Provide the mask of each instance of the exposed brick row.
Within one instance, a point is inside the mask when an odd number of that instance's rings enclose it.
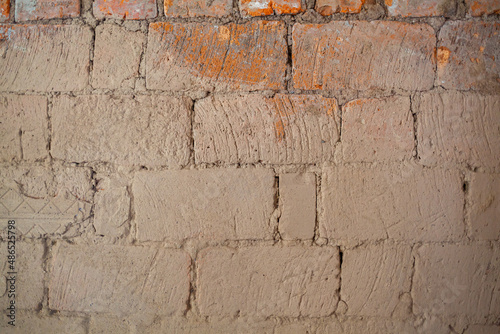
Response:
[[[292,64],[293,68],[292,84],[295,89],[320,90],[396,90],[419,91],[431,89],[435,84],[449,89],[497,92],[500,86],[498,79],[500,66],[496,47],[500,41],[500,24],[492,22],[449,22],[440,30],[437,49],[433,30],[429,25],[398,22],[366,21],[341,22],[337,21],[326,24],[295,24],[293,28]],[[145,64],[147,88],[171,91],[205,90],[226,91],[284,89],[287,58],[286,29],[282,22],[259,21],[243,24],[214,25],[207,23],[154,23],[150,25]],[[77,91],[88,87],[90,29],[78,26],[2,25],[0,29],[1,46],[4,51],[0,64],[9,68],[0,75],[0,91]],[[92,85],[96,88],[134,88],[135,79],[139,76],[139,63],[145,41],[143,35],[110,25],[102,25],[97,28]],[[62,44],[64,58],[57,55]]]
[[[72,0],[57,1],[51,0],[40,0],[34,3],[27,0],[20,0],[15,2],[15,21],[25,21],[46,19],[79,17],[80,13],[80,0]],[[110,18],[132,20],[152,19],[158,16],[156,2],[152,0],[138,1],[96,0],[93,4],[93,15],[98,19]],[[388,16],[393,17],[433,17],[440,16],[453,17],[457,12],[458,0],[427,0],[415,1],[385,0]],[[213,1],[203,0],[190,1],[182,0],[164,0],[164,13],[166,17],[225,17],[233,14],[232,1],[228,0],[217,0]],[[290,15],[300,14],[306,11],[300,0],[239,0],[239,13],[244,17],[292,14]],[[315,4],[315,11],[324,16],[329,16],[336,13],[344,13],[355,14],[360,13],[366,1],[362,0],[318,0]],[[500,10],[500,6],[496,0],[466,0],[467,11],[469,15],[476,16],[498,14]],[[10,1],[4,1],[0,5],[0,21],[5,21],[9,19]]]

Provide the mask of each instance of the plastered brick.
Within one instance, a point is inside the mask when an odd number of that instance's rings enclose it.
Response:
[[[500,254],[498,249],[480,245],[457,245],[443,244],[441,245],[424,245],[418,248],[416,253],[412,295],[414,303],[414,310],[416,314],[427,313],[444,316],[461,316],[470,321],[482,323],[490,314],[494,317],[500,313],[500,284],[498,280],[500,268]]]
[[[135,96],[125,95],[113,97],[108,95],[90,95],[73,97],[67,96],[60,96],[54,99],[53,104],[52,128],[54,133],[52,139],[52,153],[53,157],[75,162],[92,161],[104,161],[125,165],[174,166],[186,164],[189,158],[189,140],[188,136],[191,102],[187,99],[164,96],[147,96],[143,95]]]
[[[249,318],[243,319],[213,318],[207,321],[183,317],[172,317],[162,319],[162,321],[157,321],[145,326],[137,326],[138,331],[144,333],[171,333],[194,334],[217,334],[226,333],[253,334],[257,333],[261,334],[279,334],[274,330],[280,327],[272,320],[257,320]]]
[[[315,10],[319,13],[324,16],[328,16],[337,13],[359,13],[365,1],[366,0],[317,0],[315,6]]]
[[[387,89],[422,90],[431,88],[434,80],[434,67],[432,59],[435,42],[434,31],[430,26],[423,24],[409,24],[401,22],[365,21],[333,22],[326,24],[295,24],[293,30],[293,46],[292,51],[294,88],[318,90],[319,89],[330,90],[353,89],[359,90],[376,89]]]
[[[341,322],[335,320],[320,324],[317,328],[316,333],[355,334],[366,333],[367,331],[371,334],[403,333],[408,334],[417,334],[418,332],[411,322],[384,318],[362,317],[350,317]]]
[[[89,58],[89,50],[92,38],[92,33],[88,27],[72,25],[0,25],[0,53],[4,56],[0,57],[0,67],[8,70],[0,72],[0,91],[22,91],[26,90],[41,91],[71,91],[80,90],[86,87],[88,82]]]
[[[500,326],[498,325],[471,325],[465,330],[464,334],[496,334],[500,332]]]
[[[500,96],[483,96],[471,93],[449,92],[441,93],[425,93],[416,99],[414,110],[417,114],[417,130],[418,152],[421,163],[432,166],[438,164],[466,164],[475,167],[485,167],[489,169],[494,169],[500,167],[500,114],[498,110],[500,103]]]
[[[437,54],[437,84],[449,89],[462,90],[479,90],[491,92],[498,92],[500,89],[500,58],[498,45],[500,44],[500,23],[494,22],[473,22],[449,21],[440,29],[439,36]]]
[[[281,247],[253,247],[241,249],[219,248],[208,248],[200,251],[197,261],[199,265],[197,275],[198,284],[197,299],[201,314],[207,316],[234,315],[261,317],[274,316],[288,316],[292,317],[305,316],[318,317],[330,315],[335,311],[338,299],[339,275],[339,260],[338,249],[334,247],[323,248]]]
[[[130,227],[129,223],[130,219],[130,197],[126,185],[118,181],[108,177],[103,177],[98,184],[94,199],[95,204],[93,225],[97,234],[100,235],[114,237],[121,237],[125,235],[129,232]]]
[[[287,47],[285,39],[286,29],[283,22],[254,21],[244,24],[215,25],[206,23],[152,23],[149,28],[148,45],[146,56],[146,81],[148,89],[156,89],[174,91],[197,90],[214,90],[218,91],[235,90],[284,89],[287,52]]]
[[[411,247],[384,243],[344,251],[342,269],[341,298],[347,305],[346,315],[356,316],[391,317],[398,308],[409,308],[411,302],[409,294],[411,282],[412,266]]]
[[[239,0],[239,4],[240,12],[243,16],[264,16],[276,14],[276,15],[289,14],[296,14],[300,13],[304,11],[300,0]]]
[[[90,169],[84,168],[59,167],[53,170],[48,170],[42,167],[31,167],[18,166],[0,169],[0,237],[7,238],[7,223],[10,218],[16,220],[16,230],[19,237],[29,238],[54,237],[74,237],[80,235],[88,224],[91,209],[93,194]]]
[[[98,313],[107,313],[117,315],[129,315],[139,311],[144,315],[151,314],[163,315],[180,314],[185,310],[189,292],[189,270],[191,262],[189,256],[181,250],[167,249],[154,249],[146,247],[102,246],[95,245],[91,247],[85,246],[58,244],[53,252],[53,257],[49,285],[49,307],[53,310]]]
[[[15,297],[15,305],[17,309],[27,309],[34,310],[38,308],[42,302],[44,293],[44,278],[43,261],[44,247],[42,243],[31,244],[17,241],[16,238],[15,249],[15,257],[14,270],[11,270],[8,260],[8,246],[6,241],[0,243],[0,255],[2,260],[0,266],[2,274],[2,279],[0,282],[0,302],[7,308],[12,299],[8,297],[11,283],[10,279],[12,275],[7,273],[12,271],[16,272],[15,277],[14,289]],[[6,311],[4,311],[3,322],[7,323]]]
[[[137,238],[142,241],[159,241],[163,240],[178,241],[188,238],[196,238],[208,240],[245,239],[268,239],[272,237],[273,227],[268,224],[273,211],[274,193],[274,176],[272,171],[263,169],[234,169],[224,170],[192,170],[136,173],[132,188],[134,199],[135,223],[137,227]]]
[[[494,0],[465,0],[468,10],[468,12],[473,16],[480,16],[486,14],[499,14],[500,12],[500,4],[498,1]]]
[[[216,17],[222,17],[231,15],[232,11],[232,1],[230,0],[164,0],[164,9],[166,17],[197,17],[201,16]]]
[[[349,162],[360,162],[403,160],[412,158],[414,147],[413,119],[410,108],[410,98],[397,96],[380,99],[361,99],[352,101],[344,105],[342,116],[342,137],[341,141],[342,159]]]
[[[333,160],[336,145],[339,139],[339,127],[340,121],[337,102],[334,98],[325,98],[318,95],[287,95],[277,94],[272,98],[267,98],[261,95],[252,94],[243,96],[211,97],[198,101],[195,106],[194,143],[196,162],[256,163],[261,161],[271,163],[308,163],[328,161]]]
[[[2,333],[17,334],[24,334],[28,333],[33,334],[62,333],[83,334],[87,333],[86,329],[85,318],[76,316],[70,317],[57,315],[43,316],[38,315],[36,311],[31,312],[21,311],[16,312],[15,326],[10,325],[6,322],[8,318],[5,317],[4,321],[0,323],[0,330]]]
[[[471,232],[474,239],[491,240],[500,240],[500,174],[486,174],[472,173],[470,183],[468,202],[469,206],[469,221],[471,228]]]
[[[80,14],[80,0],[17,0],[15,3],[15,16],[16,22],[35,20],[78,17]]]
[[[98,19],[110,18],[119,19],[135,20],[150,19],[157,17],[157,12],[156,1],[152,0],[95,0],[93,3],[93,14]]]
[[[443,16],[451,16],[455,14],[456,8],[456,4],[455,0],[420,0],[416,1],[412,0],[384,0],[387,7],[388,13],[391,16],[414,17]]]
[[[0,160],[5,162],[25,160],[32,161],[48,157],[47,142],[48,133],[47,110],[47,101],[46,97],[38,96],[27,96],[5,95],[0,97],[0,136],[2,139],[0,143]]]
[[[134,88],[135,78],[139,76],[139,65],[144,43],[146,42],[144,34],[140,32],[131,32],[124,28],[113,25],[101,25],[96,28],[96,36],[92,77],[92,85],[96,88],[107,88],[111,89],[126,88]]]
[[[404,164],[400,165],[365,167],[338,167],[325,169],[322,180],[322,197],[323,209],[320,224],[320,236],[340,240],[374,240],[386,238],[411,241],[434,241],[459,240],[464,235],[463,212],[464,195],[459,171],[438,169],[425,169],[417,165]]]
[[[104,316],[96,315],[98,316],[92,316],[89,322],[89,334],[117,334],[130,333],[132,330],[129,321],[125,318],[114,317]]]
[[[9,20],[10,14],[10,0],[0,0],[0,22],[5,22]]]
[[[279,231],[282,238],[286,240],[301,239],[313,239],[316,219],[316,176],[312,173],[291,173],[289,174],[283,174],[279,176],[279,193],[281,212],[279,223]]]

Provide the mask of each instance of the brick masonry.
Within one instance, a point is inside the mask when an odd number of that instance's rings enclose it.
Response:
[[[486,0],[124,0],[0,0],[0,189],[0,303],[5,310],[10,300],[8,274],[9,220],[16,220],[16,328],[0,320],[0,333],[139,333],[400,334],[495,334],[500,332],[500,27],[498,1]]]

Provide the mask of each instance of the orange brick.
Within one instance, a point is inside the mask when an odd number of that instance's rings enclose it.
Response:
[[[0,22],[3,22],[8,21],[10,13],[10,0],[0,0]]]
[[[324,16],[332,15],[334,13],[359,13],[365,1],[366,0],[318,0],[316,3],[315,10],[319,13]]]
[[[31,0],[17,0],[15,3],[15,18],[17,22],[23,21],[61,18],[78,17],[80,14],[80,0],[39,0],[35,1]]]
[[[338,21],[327,24],[296,24],[293,29],[293,48],[292,52],[293,68],[293,79],[295,88],[316,90],[321,89],[330,90],[353,89],[361,90],[372,89],[389,89],[422,90],[429,89],[433,86],[434,76],[434,66],[432,59],[435,43],[434,30],[427,24],[411,24],[400,22],[365,21],[343,22]]]
[[[164,0],[164,9],[166,17],[195,17],[199,16],[218,17],[227,16],[231,14],[232,6],[232,1],[230,0]]]
[[[468,7],[469,12],[473,16],[480,16],[486,14],[500,14],[500,2],[497,0],[466,0],[466,3]]]
[[[439,16],[450,16],[454,15],[456,6],[454,1],[444,0],[421,0],[417,1],[407,0],[384,0],[387,7],[389,16],[416,17]]]
[[[496,22],[467,22],[453,21],[444,25],[440,31],[438,44],[437,57],[437,62],[438,84],[448,89],[469,90],[469,89],[496,92],[500,91],[500,57],[498,53],[498,45],[500,45],[500,23]]]
[[[137,20],[144,19],[155,18],[157,15],[156,0],[95,0],[93,4],[93,10],[94,16],[98,19],[108,18],[125,19]]]
[[[240,7],[240,11],[242,15],[247,16],[264,16],[276,14],[276,15],[289,14],[297,14],[303,12],[304,10],[302,7],[300,0],[239,0]]]
[[[148,88],[175,91],[181,91],[197,89],[223,91],[230,90],[281,89],[285,86],[285,76],[287,53],[287,46],[285,40],[286,28],[282,22],[269,22],[259,21],[245,24],[214,25],[205,23],[152,23],[149,28],[148,47],[146,57],[146,79]]]

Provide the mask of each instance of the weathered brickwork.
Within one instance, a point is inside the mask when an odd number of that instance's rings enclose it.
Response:
[[[189,156],[189,140],[188,136],[190,111],[190,103],[187,99],[164,96],[136,96],[126,95],[118,97],[112,97],[108,95],[86,95],[77,97],[61,96],[54,99],[52,109],[52,125],[55,133],[52,139],[52,157],[75,162],[94,161],[115,162],[120,164],[139,165],[171,166],[187,164]],[[60,131],[60,129],[70,127],[71,131]],[[145,131],[151,135],[144,136]]]
[[[242,15],[247,16],[263,16],[277,14],[275,15],[288,14],[296,14],[304,11],[300,0],[239,0],[240,10]]]
[[[179,250],[155,249],[144,247],[99,246],[95,249],[79,246],[58,245],[54,251],[51,269],[49,291],[49,305],[51,309],[63,311],[98,312],[110,313],[119,315],[132,313],[139,309],[145,314],[168,314],[180,313],[184,311],[189,294],[189,276],[190,260],[187,254]],[[86,285],[87,280],[91,280],[94,284]]]
[[[0,302],[3,312],[0,333],[153,334],[500,334],[500,6],[497,0],[0,0],[0,253]]]
[[[360,90],[375,89],[389,89],[422,90],[431,88],[434,76],[434,66],[432,62],[433,51],[435,44],[434,32],[430,26],[423,24],[409,24],[400,22],[362,21],[349,22],[345,21],[326,24],[296,24],[293,29],[293,41],[292,54],[294,87],[299,89],[326,90],[356,89]]]
[[[365,1],[366,0],[317,0],[315,6],[316,11],[322,15],[327,16],[331,15],[335,13],[359,13]]]
[[[232,1],[228,0],[195,0],[197,1],[189,0],[164,0],[164,9],[166,17],[196,17],[200,16],[215,17],[221,17],[230,15],[232,12]]]
[[[195,105],[195,122],[194,126],[195,150],[195,158],[197,162],[255,163],[259,161],[273,163],[296,163],[333,161],[336,145],[339,139],[340,123],[336,99],[322,97],[317,95],[284,95],[278,94],[271,98],[253,94],[244,96],[207,98],[200,101]]]
[[[425,165],[448,164],[458,164],[462,162],[472,166],[490,169],[500,168],[500,113],[498,112],[500,104],[500,96],[484,96],[476,94],[455,92],[446,92],[444,93],[425,93],[416,98],[415,109],[417,116],[417,135],[419,159]]]
[[[466,90],[480,90],[499,93],[500,87],[500,60],[498,46],[500,43],[500,23],[494,22],[470,22],[452,21],[445,24],[441,29],[439,34],[437,54],[437,84],[447,89]]]
[[[419,166],[406,165],[377,166],[369,168],[363,167],[337,167],[325,170],[323,176],[322,197],[324,213],[320,226],[320,235],[327,238],[346,240],[358,239],[367,240],[393,239],[411,241],[459,241],[463,236],[465,228],[463,221],[463,209],[464,197],[460,175],[456,170],[426,169]]]
[[[105,18],[124,19],[130,20],[151,19],[157,17],[157,11],[156,2],[153,0],[95,0],[93,3],[93,14],[96,18],[101,19]]]
[[[149,241],[174,240],[183,240],[189,238],[196,238],[213,240],[242,239],[272,239],[272,227],[269,223],[273,209],[272,204],[274,193],[274,177],[270,171],[262,169],[246,169],[244,170],[213,170],[191,171],[145,172],[138,173],[133,184],[135,218],[139,240]]]
[[[8,70],[0,72],[0,91],[24,91],[28,90],[44,92],[49,91],[72,91],[84,89],[88,85],[89,69],[89,49],[91,45],[92,33],[88,27],[64,25],[0,25],[0,51],[3,55],[0,59],[0,67]]]
[[[265,317],[270,315],[285,316],[311,316],[315,317],[328,315],[335,311],[338,298],[336,294],[339,284],[339,257],[337,248],[318,248],[302,249],[298,247],[277,248],[271,247],[254,247],[235,250],[227,248],[214,249],[209,247],[200,254],[200,266],[198,271],[200,312],[204,315],[232,315],[239,314],[243,316],[252,315]]]
[[[287,49],[285,38],[285,26],[280,22],[259,21],[242,24],[217,25],[202,23],[179,24],[175,23],[154,23],[149,26],[148,45],[146,60],[146,71],[147,87],[151,89],[170,90],[234,90],[279,89],[284,88],[285,82],[286,59]]]
[[[46,19],[76,17],[80,15],[80,0],[75,0],[20,0],[15,2],[15,18],[16,22]]]

